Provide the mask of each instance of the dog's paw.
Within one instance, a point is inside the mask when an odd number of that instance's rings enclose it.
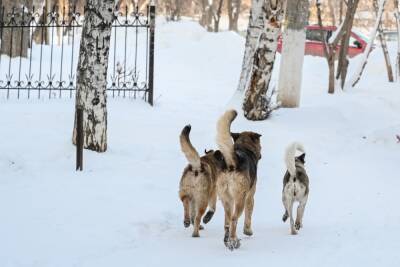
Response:
[[[196,238],[200,237],[199,233],[197,232],[193,232],[192,235],[192,237]]]
[[[244,228],[243,233],[248,236],[252,236],[253,234],[253,232],[251,228]]]
[[[300,222],[295,222],[295,228],[296,230],[300,230],[301,227],[302,229],[302,223]]]
[[[286,222],[288,218],[288,214],[286,211],[282,217],[282,221],[285,222]]]
[[[190,220],[184,220],[184,222],[183,223],[185,228],[188,228],[189,227],[191,223]]]
[[[238,249],[240,247],[241,243],[240,244],[240,239],[236,238],[236,239],[227,238],[229,239],[226,241],[224,241],[225,245],[229,250],[233,251],[234,249]]]
[[[291,229],[291,235],[297,235],[298,233],[295,229]]]
[[[203,218],[203,223],[206,224],[211,220],[214,214],[214,211],[209,210]]]

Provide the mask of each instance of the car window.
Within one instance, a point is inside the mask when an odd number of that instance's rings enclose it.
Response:
[[[349,43],[350,47],[358,47],[358,43],[359,43],[354,37],[350,37]]]
[[[314,30],[307,30],[306,33],[306,39],[310,41],[321,42],[323,42],[323,40],[321,36],[321,31],[316,29]],[[328,31],[324,30],[323,33],[327,41],[331,36],[332,34],[332,31]]]

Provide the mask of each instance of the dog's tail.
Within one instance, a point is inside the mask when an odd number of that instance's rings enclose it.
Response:
[[[235,167],[234,141],[232,140],[230,128],[232,122],[236,117],[238,113],[234,110],[227,110],[224,114],[218,121],[217,126],[217,136],[216,140],[219,148],[223,155],[225,159],[227,166],[231,166]]]
[[[192,167],[196,170],[200,169],[201,166],[200,157],[198,153],[194,147],[192,145],[190,141],[189,136],[191,130],[191,126],[190,125],[186,125],[183,129],[180,135],[180,141],[181,149],[189,163]]]
[[[303,145],[297,142],[294,142],[287,147],[285,157],[285,162],[287,169],[291,176],[295,176],[296,172],[295,160],[296,156],[296,152],[299,151],[303,153],[305,153],[305,151]]]

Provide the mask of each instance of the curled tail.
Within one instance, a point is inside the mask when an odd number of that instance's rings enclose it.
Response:
[[[287,147],[285,157],[285,162],[287,169],[291,176],[295,176],[296,172],[295,160],[296,158],[296,152],[299,151],[303,153],[305,153],[305,151],[303,145],[297,142],[294,142]]]
[[[180,135],[180,141],[181,149],[189,163],[192,167],[196,170],[200,169],[201,166],[200,157],[198,153],[194,147],[192,145],[190,141],[189,136],[191,130],[191,126],[190,125],[186,125],[183,129]]]
[[[217,139],[216,137],[217,144],[224,157],[226,161],[227,166],[231,166],[235,167],[236,166],[235,162],[234,143],[232,139],[231,134],[230,127],[232,122],[236,117],[238,113],[234,110],[227,110],[224,114],[218,121],[217,126]]]

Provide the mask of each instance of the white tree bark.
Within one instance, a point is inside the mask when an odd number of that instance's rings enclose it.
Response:
[[[252,62],[253,57],[258,40],[262,31],[264,27],[264,18],[262,10],[263,5],[266,0],[252,0],[252,6],[250,11],[250,15],[246,38],[245,50],[242,65],[242,69],[240,77],[239,84],[237,90],[240,91],[244,91],[248,85]]]
[[[76,106],[83,108],[83,115],[84,147],[98,152],[104,152],[107,148],[107,117],[106,98],[107,73],[111,31],[111,27],[113,19],[113,14],[114,0],[88,0],[84,23],[82,33],[79,58],[77,72],[77,83]],[[75,126],[73,140],[76,141],[76,128]]]
[[[282,53],[278,86],[278,100],[282,107],[298,107],[300,102],[300,98],[302,78],[302,74],[306,36],[305,27],[307,25],[309,13],[309,0],[287,0],[284,24],[282,36]]]
[[[261,34],[254,54],[249,84],[247,88],[243,104],[243,109],[245,117],[250,120],[263,120],[267,118],[274,109],[271,104],[271,99],[267,94],[272,74],[278,42],[278,40],[281,30],[281,23],[283,12],[283,0],[273,0],[269,1],[265,1],[263,8],[264,14],[265,27]]]
[[[372,50],[372,46],[376,37],[379,26],[381,22],[385,4],[387,0],[380,0],[379,4],[379,8],[375,24],[371,32],[369,42],[363,54],[363,58],[356,72],[351,80],[351,85],[354,87],[359,81],[367,64],[369,56]]]

